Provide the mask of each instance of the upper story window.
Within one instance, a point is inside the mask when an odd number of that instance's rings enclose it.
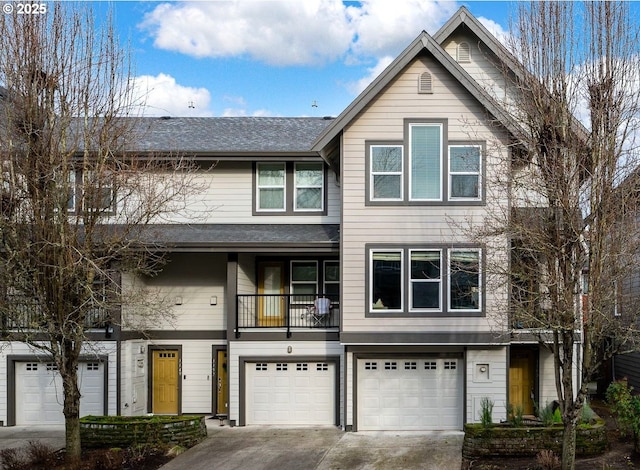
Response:
[[[370,150],[370,165],[371,169],[370,174],[370,186],[372,189],[372,200],[395,201],[403,199],[403,145],[371,145]]]
[[[367,170],[366,201],[367,205],[411,205],[458,204],[475,205],[483,203],[484,198],[483,177],[483,165],[484,143],[465,141],[447,141],[447,120],[429,120],[414,122],[407,120],[405,124],[405,138],[403,142],[383,141],[366,141],[366,166]]]
[[[325,168],[322,162],[283,162],[281,163],[256,163],[254,177],[255,184],[254,215],[283,214],[290,215],[294,214],[325,213],[326,198],[325,183]]]
[[[410,175],[409,179],[410,193],[410,200],[426,200],[437,201],[442,199],[442,148],[443,124],[421,124],[409,124],[409,139],[410,145],[409,149]]]
[[[481,182],[481,146],[477,145],[449,145],[449,200],[479,200],[481,196],[480,192]]]
[[[82,194],[84,209],[90,211],[98,211],[103,212],[112,210],[115,202],[114,195],[113,180],[113,176],[111,172],[101,172],[87,171],[82,174]]]
[[[369,262],[369,278],[367,287],[369,312],[376,314],[425,314],[475,316],[482,314],[481,250],[477,248],[454,248],[446,249],[426,246],[411,248],[373,248],[368,250]]]

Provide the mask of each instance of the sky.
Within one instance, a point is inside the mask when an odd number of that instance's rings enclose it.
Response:
[[[148,116],[336,116],[407,46],[424,30],[433,35],[463,4],[491,31],[498,35],[506,33],[513,3],[502,1],[368,0],[359,2],[335,0],[268,0],[130,1],[96,2],[97,15],[113,6],[117,31],[124,43],[128,43],[132,53],[137,91],[146,103],[141,112]]]

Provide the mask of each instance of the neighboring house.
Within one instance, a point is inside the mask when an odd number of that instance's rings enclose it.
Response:
[[[149,232],[170,260],[160,276],[139,280],[172,302],[176,322],[156,325],[143,335],[127,328],[128,308],[102,331],[94,331],[95,346],[87,350],[82,367],[83,413],[124,415],[200,413],[226,417],[232,425],[337,425],[349,430],[404,430],[461,429],[464,422],[478,421],[483,396],[495,401],[494,420],[505,419],[507,403],[522,405],[527,413],[533,412],[533,402],[545,403],[555,396],[552,356],[521,330],[513,331],[507,314],[508,283],[495,283],[485,270],[489,258],[506,257],[509,240],[497,239],[479,245],[471,234],[491,209],[508,207],[509,198],[490,187],[498,172],[508,173],[511,146],[520,130],[495,98],[507,93],[502,69],[513,59],[464,7],[433,37],[424,32],[337,118],[146,118],[149,129],[135,150],[183,153],[198,160],[205,191],[187,205],[192,215],[163,222]],[[9,343],[0,354],[0,419],[5,425],[62,422],[59,385],[51,368],[20,343]]]

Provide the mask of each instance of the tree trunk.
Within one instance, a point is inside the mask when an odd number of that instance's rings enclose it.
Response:
[[[77,373],[77,361],[74,365],[61,371],[64,390],[64,399],[63,412],[65,417],[66,459],[68,462],[79,461],[81,457],[81,445],[79,419],[80,411],[80,394],[78,386]]]
[[[575,466],[576,438],[576,421],[572,419],[565,421],[564,426],[562,453],[562,470],[574,470]]]

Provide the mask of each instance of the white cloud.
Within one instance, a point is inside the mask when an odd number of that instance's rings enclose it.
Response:
[[[140,26],[154,37],[154,45],[159,48],[176,51],[196,57],[228,57],[245,56],[273,65],[308,65],[333,61],[347,50],[353,36],[353,31],[345,15],[345,7],[341,0],[306,0],[294,1],[179,2],[162,4],[146,15]]]
[[[501,25],[490,19],[483,17],[479,17],[478,20],[490,33],[496,37],[496,39],[504,45],[508,45],[513,44],[512,36],[510,32],[502,27]]]
[[[375,66],[367,69],[367,75],[356,81],[348,83],[347,87],[349,91],[356,95],[360,93],[393,61],[393,57],[387,56],[380,59]]]
[[[272,65],[320,65],[348,56],[352,62],[389,55],[396,55],[423,30],[432,33],[459,8],[456,1],[414,0],[391,1],[387,0],[367,0],[346,4],[340,0],[245,0],[241,1],[216,1],[204,2],[190,1],[161,4],[145,16],[139,27],[149,33],[158,48],[175,51],[199,58],[245,57]]]
[[[197,88],[180,85],[172,76],[160,73],[156,76],[145,75],[136,77],[134,81],[134,93],[137,105],[134,114],[149,116],[161,116],[165,115],[176,116],[212,116],[209,106],[211,98],[208,90],[204,88]]]
[[[364,55],[378,57],[389,55],[395,56],[424,30],[432,34],[457,10],[458,4],[453,1],[438,2],[434,1],[416,0],[391,1],[387,0],[367,0],[361,2],[360,6],[348,8],[350,18],[357,33],[357,37],[353,45],[353,52],[358,55]]]

